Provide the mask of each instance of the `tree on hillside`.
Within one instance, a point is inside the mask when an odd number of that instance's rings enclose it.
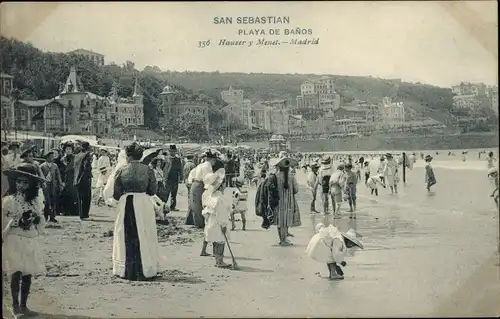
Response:
[[[59,94],[72,66],[75,66],[85,90],[103,96],[109,96],[113,83],[117,84],[120,97],[129,97],[133,94],[135,78],[139,77],[141,89],[144,99],[144,121],[146,126],[154,130],[160,130],[158,123],[158,108],[161,104],[160,94],[164,86],[170,83],[179,94],[182,99],[193,100],[192,96],[196,93],[189,89],[184,88],[181,83],[170,82],[161,76],[161,69],[156,66],[150,67],[149,72],[138,72],[135,68],[135,64],[131,61],[127,61],[122,67],[113,63],[104,66],[100,66],[85,58],[74,54],[54,53],[44,53],[31,45],[11,38],[0,37],[0,55],[2,71],[8,73],[14,77],[14,86],[19,92],[19,99],[47,99],[55,97]],[[209,116],[217,120],[217,105],[220,101],[216,101],[210,96],[205,96],[202,101],[214,107]]]
[[[178,116],[175,123],[175,127],[177,130],[177,136],[185,136],[191,140],[198,141],[207,140],[208,136],[205,124],[205,118],[200,114],[190,112],[186,112]]]

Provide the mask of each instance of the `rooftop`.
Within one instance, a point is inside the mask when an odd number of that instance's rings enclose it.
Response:
[[[59,103],[54,97],[53,99],[37,100],[18,100],[18,103],[24,104],[24,105],[32,107],[43,107],[53,102]]]
[[[79,49],[74,50],[67,53],[69,54],[91,54],[99,56],[104,57],[104,55],[96,52],[91,51],[93,50]]]

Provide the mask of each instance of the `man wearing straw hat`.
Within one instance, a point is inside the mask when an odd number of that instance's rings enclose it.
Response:
[[[331,157],[327,156],[321,160],[321,166],[318,173],[317,185],[321,190],[321,197],[323,205],[324,212],[325,216],[329,214],[329,205],[330,197],[329,193],[330,183],[329,185],[331,174],[332,174]]]
[[[307,185],[309,188],[312,194],[312,200],[310,206],[310,211],[316,213],[315,204],[316,203],[317,189],[318,184],[317,184],[319,165],[319,164],[315,162],[310,165],[311,170],[308,174],[307,179]]]

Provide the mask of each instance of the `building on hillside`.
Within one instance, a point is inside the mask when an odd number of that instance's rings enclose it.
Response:
[[[221,92],[221,99],[230,105],[242,105],[244,100],[244,91],[242,90],[236,90],[231,87],[230,85],[229,89]]]
[[[462,82],[460,85],[452,86],[452,92],[457,95],[471,95],[475,96],[486,95],[487,93],[487,86],[483,83],[468,83]]]
[[[484,124],[487,123],[488,119],[487,117],[481,117],[461,116],[455,116],[454,118],[456,127],[461,128],[467,128],[475,126],[480,124]]]
[[[321,100],[325,100],[332,99],[334,93],[335,95],[334,86],[334,82],[333,78],[329,77],[323,77],[321,78],[312,80],[308,80],[301,84],[301,95],[319,95]]]
[[[179,116],[183,114],[188,112],[193,114],[197,114],[201,115],[204,119],[205,125],[208,133],[209,128],[208,105],[200,101],[189,101],[181,100],[180,96],[170,85],[166,85],[160,94],[162,103],[160,107],[159,113],[159,121],[161,126],[164,127],[166,126]]]
[[[272,110],[273,108],[267,105],[258,102],[250,105],[250,114],[249,121],[250,119],[249,127],[252,129],[259,129],[272,131]]]
[[[382,100],[381,115],[381,125],[384,130],[390,130],[399,127],[403,127],[405,120],[405,110],[403,102],[393,102],[390,97],[386,97]]]
[[[261,104],[269,106],[275,109],[287,109],[288,107],[287,101],[285,100],[274,100],[270,101],[262,101],[260,102]]]
[[[1,96],[10,97],[13,89],[13,82],[14,78],[10,75],[2,72],[1,74],[0,72],[0,90]]]
[[[481,104],[481,102],[477,99],[478,95],[473,94],[469,94],[467,95],[457,95],[453,96],[453,103],[454,107],[461,109],[469,109],[473,110]]]
[[[144,126],[144,111],[143,96],[140,91],[139,81],[136,77],[134,87],[133,96],[124,98],[118,96],[118,91],[116,83],[114,84],[110,95],[108,98],[111,108],[111,115],[113,126],[131,127]]]
[[[82,56],[93,62],[99,66],[103,66],[104,64],[104,55],[99,53],[94,52],[90,50],[82,49],[77,49],[67,53],[70,54],[74,54],[80,56]]]
[[[395,128],[399,131],[414,133],[417,133],[422,130],[432,130],[432,132],[437,133],[443,132],[446,127],[443,123],[437,121],[431,118],[424,118],[426,119],[404,121],[402,128]]]
[[[320,106],[319,96],[314,94],[309,94],[311,95],[300,95],[296,97],[296,101],[297,109],[318,109],[320,108],[319,104]]]
[[[361,130],[363,133],[372,132],[376,130],[381,125],[382,119],[381,104],[377,104],[366,101],[357,100],[353,100],[348,106],[355,107],[356,109],[365,110],[365,115],[364,119],[366,120],[366,124],[364,124]]]
[[[13,83],[13,78],[12,76],[2,72],[0,75],[0,82],[1,88],[0,86],[1,106],[1,125],[4,130],[9,131],[13,128],[15,123],[14,108],[14,104],[12,99]]]
[[[349,119],[354,120],[361,120],[366,121],[366,110],[364,110],[356,106],[342,106],[333,110],[333,112],[335,120]]]
[[[47,133],[56,132],[60,132],[64,126],[64,114],[65,106],[59,101],[54,98],[53,99],[39,100],[17,100],[15,103],[15,118],[16,128],[20,130],[30,131],[37,131]]]
[[[12,116],[9,116],[15,128],[22,130],[31,130],[42,131],[46,133],[63,133],[94,135],[102,135],[111,133],[119,126],[144,126],[143,98],[140,92],[137,78],[133,96],[128,98],[119,98],[115,85],[109,97],[103,97],[85,90],[74,66],[73,65],[59,95],[53,98],[44,100],[18,100],[13,103]],[[7,102],[6,98],[2,97],[2,106]]]
[[[498,89],[498,86],[493,86],[488,88],[488,98],[490,99],[491,107],[497,116],[499,112]]]
[[[322,109],[326,111],[334,109],[340,106],[340,95],[335,92],[335,87],[333,78],[329,77],[323,77],[318,79],[305,81],[305,82],[301,84],[301,95],[297,96],[296,99],[297,109]]]

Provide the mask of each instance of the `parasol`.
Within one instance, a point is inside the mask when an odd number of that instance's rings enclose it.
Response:
[[[150,149],[146,149],[143,153],[143,155],[140,161],[144,164],[148,165],[151,161],[154,158],[164,149],[162,148],[148,148]]]

